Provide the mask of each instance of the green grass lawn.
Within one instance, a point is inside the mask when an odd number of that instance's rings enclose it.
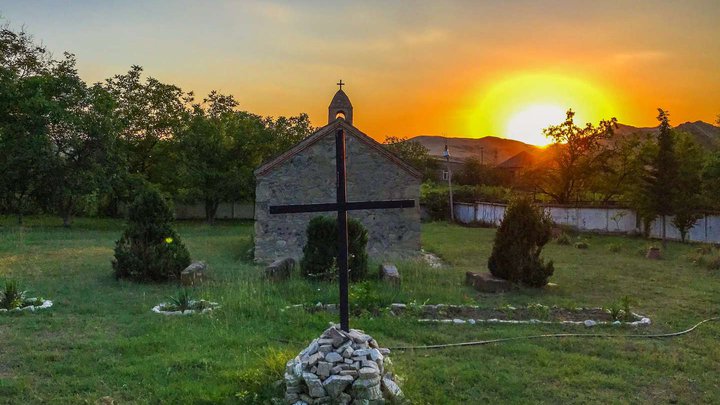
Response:
[[[151,307],[179,291],[177,285],[137,284],[114,280],[110,265],[114,243],[122,231],[122,221],[79,219],[71,229],[61,228],[59,219],[31,218],[23,229],[13,224],[14,218],[0,219],[0,280],[17,279],[33,294],[53,299],[55,307],[34,313],[0,314],[0,403],[94,403],[106,395],[121,403],[267,403],[270,396],[283,394],[272,383],[280,378],[286,362],[336,319],[328,313],[309,314],[301,310],[282,310],[287,304],[337,302],[336,285],[295,280],[274,285],[260,279],[262,268],[243,261],[251,242],[252,222],[227,222],[211,227],[197,223],[183,222],[176,226],[195,260],[205,260],[211,267],[212,281],[194,291],[197,296],[220,302],[222,307],[210,316],[167,317],[151,313]],[[392,358],[406,396],[416,404],[507,403],[720,403],[720,323],[708,323],[692,334],[674,339],[548,339],[431,351],[393,352]],[[404,280],[399,291],[369,281],[367,295],[355,299],[366,304],[404,302],[474,304],[489,308],[532,303],[567,306],[606,306],[626,295],[638,302],[633,309],[652,318],[654,325],[640,330],[624,327],[596,327],[592,331],[617,334],[666,332],[683,329],[699,320],[718,315],[720,302],[720,274],[692,265],[685,257],[696,247],[671,243],[662,261],[648,261],[640,253],[649,243],[641,239],[588,235],[589,250],[551,244],[545,250],[545,256],[555,261],[554,287],[541,290],[523,290],[497,295],[480,295],[463,285],[465,270],[484,270],[495,230],[432,223],[423,225],[423,246],[449,263],[439,270],[415,262],[397,263]],[[352,317],[351,326],[368,331],[384,346],[431,344],[559,332],[588,332],[584,327],[551,325],[467,325],[421,324],[409,317],[369,316]]]

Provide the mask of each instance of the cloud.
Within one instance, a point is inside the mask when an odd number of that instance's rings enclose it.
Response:
[[[641,51],[617,53],[613,55],[613,61],[617,64],[623,65],[630,64],[638,64],[661,61],[671,57],[668,53],[662,51],[648,50],[644,50]]]

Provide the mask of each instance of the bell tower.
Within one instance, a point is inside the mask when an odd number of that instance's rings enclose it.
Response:
[[[342,89],[342,86],[346,84],[340,80],[337,84],[340,88],[334,96],[329,106],[328,124],[339,118],[343,118],[348,123],[352,125],[353,119],[353,107],[347,95]]]

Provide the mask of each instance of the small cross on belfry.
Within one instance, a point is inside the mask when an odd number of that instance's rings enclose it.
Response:
[[[344,84],[341,78],[338,83],[335,84],[339,85],[340,89],[341,90],[342,90],[342,86],[347,84],[345,82]]]
[[[269,214],[322,212],[336,211],[338,224],[338,255],[337,262],[338,268],[340,311],[340,324],[343,331],[349,332],[348,289],[348,243],[347,220],[347,211],[352,210],[386,209],[393,208],[411,208],[415,206],[415,200],[398,200],[347,202],[346,182],[345,135],[343,128],[339,128],[335,133],[336,153],[336,178],[337,190],[335,203],[306,204],[273,206],[269,207]]]

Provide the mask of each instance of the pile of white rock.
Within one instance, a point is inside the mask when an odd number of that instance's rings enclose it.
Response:
[[[392,374],[386,370],[391,364],[389,357],[389,349],[379,347],[376,341],[361,330],[352,329],[348,332],[343,331],[335,324],[328,329],[297,356],[287,363],[285,377],[285,403],[296,405],[333,404],[350,405],[377,405],[401,402],[403,395]]]

